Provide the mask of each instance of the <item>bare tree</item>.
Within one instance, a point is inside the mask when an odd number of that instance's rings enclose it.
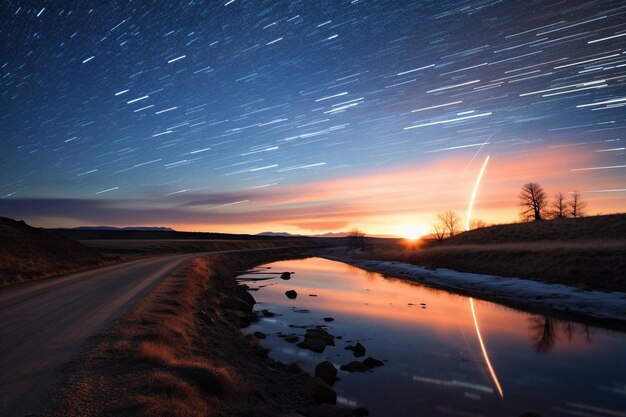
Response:
[[[561,192],[557,192],[554,197],[552,204],[552,215],[554,219],[559,219],[567,217],[567,213],[568,209],[565,199],[565,195]]]
[[[348,234],[348,245],[349,247],[357,249],[362,248],[365,246],[365,233],[358,229],[359,228],[353,228]]]
[[[460,224],[460,218],[456,212],[449,210],[445,212],[438,214],[438,219],[440,224],[443,225],[445,231],[449,232],[449,236],[453,236],[459,230]]]
[[[524,185],[519,195],[519,203],[521,207],[520,216],[523,221],[538,221],[543,220],[546,209],[547,201],[547,197],[545,192],[539,184],[530,182]]]
[[[480,219],[472,219],[470,222],[470,230],[472,230],[487,227],[487,223],[484,221]]]
[[[571,192],[571,200],[569,201],[569,205],[570,213],[572,217],[580,217],[584,216],[584,210],[587,206],[586,202],[582,200],[582,194],[577,191]]]
[[[440,242],[444,239],[446,230],[444,225],[440,223],[435,223],[433,224],[432,225],[432,230],[431,232],[433,236],[436,240]]]

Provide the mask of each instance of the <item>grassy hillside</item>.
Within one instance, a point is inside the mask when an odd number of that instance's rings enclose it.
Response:
[[[448,245],[496,243],[504,243],[538,241],[565,241],[599,239],[613,239],[626,238],[626,214],[609,215],[549,220],[537,222],[519,223],[492,226],[476,229],[468,232],[464,232],[444,240],[441,244]]]
[[[42,229],[32,227],[21,221],[16,221],[8,218],[0,217],[0,284],[7,284],[43,278],[64,273],[87,269],[115,261],[79,243]]]
[[[529,278],[546,282],[567,284],[589,289],[626,291],[626,214],[612,215],[492,226],[463,233],[440,242],[428,242],[419,247],[408,247],[398,244],[376,246],[360,256],[364,258],[401,261],[436,268],[447,268],[463,271],[510,277]]]

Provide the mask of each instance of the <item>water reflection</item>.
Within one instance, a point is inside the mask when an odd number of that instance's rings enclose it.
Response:
[[[516,417],[531,410],[543,416],[603,415],[571,405],[576,404],[610,410],[626,409],[626,364],[623,359],[626,341],[623,334],[518,311],[496,304],[466,297],[373,273],[332,261],[314,258],[266,265],[272,272],[295,271],[290,280],[246,281],[248,285],[261,287],[254,294],[258,310],[268,310],[277,315],[263,318],[247,331],[262,331],[268,335],[263,341],[273,358],[286,363],[296,363],[309,372],[321,361],[329,360],[338,367],[356,359],[345,347],[360,342],[367,348],[367,355],[384,361],[386,365],[366,373],[339,372],[340,381],[334,386],[342,403],[369,408],[371,415],[411,416],[415,415],[436,416],[463,415]],[[334,347],[327,347],[323,353],[313,353],[286,341],[286,336],[302,338],[308,327],[323,326],[336,337]],[[289,290],[297,291],[298,299],[289,300],[284,293]],[[333,322],[324,322],[325,317],[335,318]]]
[[[553,349],[559,337],[565,335],[567,338],[567,342],[571,344],[575,341],[576,334],[582,334],[586,343],[592,343],[591,333],[592,331],[590,326],[582,324],[578,324],[571,322],[564,322],[555,320],[555,319],[543,316],[530,316],[528,319],[529,323],[530,339],[531,345],[536,353],[546,353]]]
[[[545,353],[551,350],[556,340],[554,319],[543,317],[534,316],[529,318],[531,334],[531,343],[534,350],[538,353]]]
[[[469,302],[476,331],[477,337],[479,341],[484,358],[488,369],[499,393],[502,398],[504,397],[503,391],[494,369],[490,362],[488,354],[479,329],[478,321],[474,307],[473,298],[469,298]]]

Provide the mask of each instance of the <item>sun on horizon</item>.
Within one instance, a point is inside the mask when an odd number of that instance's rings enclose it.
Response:
[[[429,230],[426,226],[418,224],[400,224],[394,228],[394,234],[395,234],[407,240],[412,241],[416,241],[420,239],[425,235],[429,234]]]

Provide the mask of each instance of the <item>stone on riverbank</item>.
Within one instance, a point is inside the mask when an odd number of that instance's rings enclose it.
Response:
[[[337,396],[336,392],[325,382],[321,379],[316,377],[317,378],[313,378],[309,384],[309,388],[311,396],[316,403],[321,404],[335,404]]]
[[[324,361],[320,363],[315,367],[315,376],[321,379],[329,385],[333,385],[336,379],[337,370],[333,364],[329,361]]]

